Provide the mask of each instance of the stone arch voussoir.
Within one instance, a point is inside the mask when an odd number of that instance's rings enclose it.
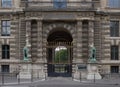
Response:
[[[57,30],[58,27],[62,27],[68,30],[70,33],[73,39],[74,37],[75,39],[76,34],[75,33],[76,27],[73,25],[65,23],[56,23],[48,25],[47,25],[44,30],[45,30],[45,33],[43,34],[47,34],[45,36],[46,39],[47,37],[48,36],[50,31],[53,31],[51,30],[56,28]]]

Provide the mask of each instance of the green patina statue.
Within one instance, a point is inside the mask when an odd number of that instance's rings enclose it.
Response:
[[[27,61],[29,60],[28,55],[28,47],[26,45],[23,49],[23,55],[24,59],[22,60]]]
[[[96,48],[93,46],[91,46],[90,52],[90,56],[89,60],[91,63],[95,63],[96,61]]]

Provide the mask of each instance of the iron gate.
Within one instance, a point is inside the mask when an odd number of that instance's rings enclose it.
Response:
[[[48,42],[47,45],[47,54],[48,68],[47,66],[48,70],[48,76],[53,77],[58,77],[56,76],[65,77],[71,77],[72,75],[72,42]]]

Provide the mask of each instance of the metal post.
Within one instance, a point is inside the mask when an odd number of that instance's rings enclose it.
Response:
[[[96,80],[95,77],[95,72],[94,74],[94,84]]]
[[[46,75],[46,71],[45,74],[45,80],[47,80]]]
[[[37,71],[37,79],[39,79],[39,68]]]
[[[32,64],[31,75],[31,82],[33,82],[33,62]]]
[[[18,84],[20,84],[20,71],[18,74]]]
[[[20,84],[20,68],[21,68],[19,64],[18,68],[19,67],[18,75],[17,76],[18,80],[18,84]]]
[[[82,77],[81,72],[79,72],[80,82],[82,81],[82,78],[81,75]]]
[[[31,82],[33,82],[32,71],[31,72]]]
[[[4,72],[2,72],[2,85],[4,85]]]
[[[72,82],[73,80],[73,72],[72,74]]]

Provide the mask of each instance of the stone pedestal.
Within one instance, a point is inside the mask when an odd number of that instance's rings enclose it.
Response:
[[[31,75],[32,71],[31,68],[32,70],[31,64],[22,64],[21,67],[19,75],[20,80],[21,79],[31,79],[32,75],[31,77],[32,73]]]
[[[74,71],[73,78],[75,79],[79,79],[79,72],[77,70],[75,73]]]
[[[18,78],[23,79],[29,79],[36,78],[40,78],[44,79],[46,77],[45,73],[46,74],[44,70],[44,65],[42,64],[34,64],[28,63],[30,64],[21,64],[20,67],[20,72],[18,76]]]
[[[87,78],[88,80],[97,79],[97,80],[102,78],[101,77],[101,76],[98,71],[98,64],[96,63],[89,63],[87,66],[88,73]]]

